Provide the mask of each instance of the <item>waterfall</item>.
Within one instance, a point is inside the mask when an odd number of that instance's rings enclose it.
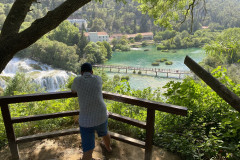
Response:
[[[67,81],[70,76],[76,76],[74,73],[63,70],[55,69],[48,65],[39,63],[39,62],[29,59],[27,59],[13,58],[7,65],[0,76],[0,85],[3,89],[6,88],[6,81],[4,77],[12,77],[17,73],[15,72],[19,71],[23,72],[33,80],[33,82],[37,83],[47,91],[50,92],[59,90],[61,87],[65,85]]]
[[[43,87],[48,91],[55,91],[59,89],[63,86],[64,86],[67,81],[69,77],[69,76],[74,75],[66,72],[67,71],[59,70],[49,70],[47,71],[43,71],[33,80],[38,84],[39,84]]]

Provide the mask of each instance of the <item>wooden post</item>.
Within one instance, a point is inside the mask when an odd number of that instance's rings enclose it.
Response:
[[[168,77],[168,71],[167,73],[167,79]]]
[[[152,156],[152,147],[153,143],[154,129],[155,114],[155,110],[150,108],[148,108],[147,111],[146,129],[146,139],[145,143],[146,141],[145,156],[145,160],[151,160]]]
[[[1,110],[3,118],[5,128],[7,137],[10,150],[12,157],[13,160],[19,160],[18,144],[17,146],[16,141],[16,139],[13,127],[13,124],[11,120],[11,117],[8,104],[3,104],[5,105],[1,105]]]
[[[187,55],[184,62],[198,77],[199,77],[208,85],[222,98],[234,108],[238,111],[240,112],[240,99],[236,94],[232,92],[225,86],[214,77],[208,72],[204,69],[198,64],[189,57]]]
[[[126,74],[127,72],[127,67],[126,69]]]

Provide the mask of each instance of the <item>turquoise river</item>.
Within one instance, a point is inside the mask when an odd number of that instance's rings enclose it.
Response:
[[[189,71],[188,67],[184,63],[184,59],[186,55],[190,56],[194,60],[199,63],[205,56],[204,50],[197,48],[182,49],[174,50],[169,50],[169,52],[163,52],[156,50],[156,46],[150,46],[143,48],[134,48],[130,51],[126,52],[114,52],[112,58],[104,64],[107,65],[130,66],[134,67],[155,68],[169,69]],[[139,89],[141,90],[147,87],[150,87],[154,89],[164,86],[167,82],[171,81],[181,81],[178,75],[173,74],[169,74],[169,78],[166,78],[166,74],[160,74],[156,77],[154,72],[148,72],[147,74],[143,71],[141,75],[133,74],[133,71],[128,71],[128,73],[125,73],[125,70],[120,70],[120,72],[116,69],[111,72],[107,69],[105,69],[109,77],[113,77],[116,73],[120,76],[124,76],[128,75],[130,77],[129,82],[131,87],[135,89]],[[156,59],[167,58],[167,60],[172,61],[174,65],[164,65],[166,64],[161,62],[159,66],[153,66],[151,65]],[[183,78],[183,75],[180,76]]]

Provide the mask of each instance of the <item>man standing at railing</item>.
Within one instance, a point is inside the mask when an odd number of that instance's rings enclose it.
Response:
[[[92,159],[92,154],[95,147],[95,130],[98,134],[98,136],[103,138],[103,142],[107,150],[110,152],[112,149],[110,145],[110,136],[107,129],[108,121],[107,111],[106,106],[103,99],[102,90],[102,78],[96,75],[93,75],[92,66],[90,63],[84,63],[81,67],[81,75],[75,78],[71,88],[73,93],[77,93],[80,108],[79,119],[79,123],[82,142],[83,154],[82,160],[88,160]]]

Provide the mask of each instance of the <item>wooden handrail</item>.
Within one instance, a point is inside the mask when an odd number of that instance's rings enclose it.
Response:
[[[199,77],[209,86],[222,98],[234,108],[239,112],[240,112],[240,99],[236,94],[231,91],[223,84],[214,77],[197,63],[188,56],[186,56],[184,62],[187,66],[189,68]]]
[[[170,104],[162,103],[148,100],[134,97],[130,96],[122,95],[103,91],[103,98],[116,101],[130,104],[152,109],[169,113],[185,116],[187,115],[187,108]],[[30,102],[46,100],[52,100],[57,99],[70,98],[77,97],[77,94],[69,91],[64,91],[62,92],[40,93],[36,94],[19,95],[13,96],[6,96],[0,97],[0,105],[3,104],[10,104],[17,103]]]
[[[13,159],[19,159],[18,147],[18,143],[28,142],[30,141],[53,137],[66,135],[79,133],[79,129],[75,128],[61,131],[57,131],[50,133],[46,133],[21,137],[16,138],[13,127],[13,123],[21,123],[25,122],[56,118],[69,116],[78,115],[79,111],[67,111],[58,113],[54,113],[41,115],[34,115],[30,116],[18,117],[11,118],[8,104],[30,102],[48,100],[77,97],[77,94],[69,91],[62,92],[46,93],[35,94],[21,95],[0,97],[0,104],[3,118],[8,140],[11,153]],[[114,113],[109,113],[109,118],[142,128],[146,130],[146,138],[145,142],[138,140],[125,136],[110,132],[112,138],[134,145],[145,149],[145,160],[150,160],[152,155],[152,144],[154,132],[155,110],[162,111],[179,115],[186,116],[187,114],[187,108],[179,106],[157,102],[139,98],[112,93],[107,92],[103,91],[103,98],[116,101],[147,108],[147,117],[146,122],[144,122],[127,117],[122,116]]]

